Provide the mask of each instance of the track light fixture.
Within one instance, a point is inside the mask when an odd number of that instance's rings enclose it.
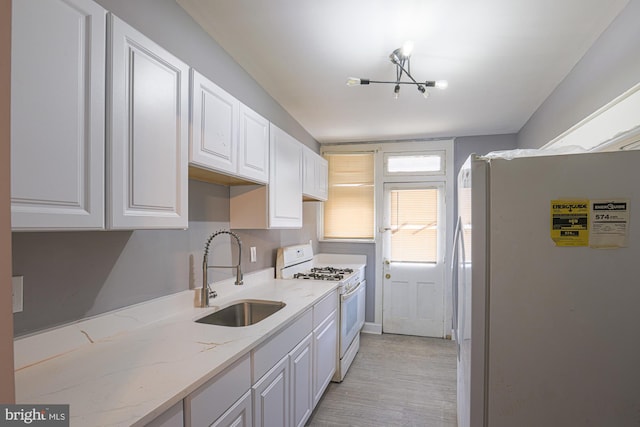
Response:
[[[449,83],[445,80],[419,82],[410,74],[410,57],[412,52],[413,46],[409,41],[401,48],[395,49],[389,56],[390,61],[396,66],[396,81],[381,81],[352,77],[348,78],[346,84],[350,86],[376,84],[377,83],[394,84],[394,98],[399,98],[400,84],[406,84],[415,85],[426,99],[429,95],[428,87],[434,87],[440,89],[446,89]],[[410,81],[402,81],[402,76],[407,76]]]

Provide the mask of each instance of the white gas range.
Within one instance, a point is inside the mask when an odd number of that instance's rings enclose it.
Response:
[[[359,348],[359,333],[364,323],[366,283],[364,273],[366,262],[366,255],[334,254],[318,254],[314,256],[312,246],[307,244],[279,248],[277,252],[276,269],[276,277],[283,279],[316,280],[330,280],[338,282],[338,291],[340,299],[339,318],[339,341],[335,375],[331,381],[338,382],[342,381]]]

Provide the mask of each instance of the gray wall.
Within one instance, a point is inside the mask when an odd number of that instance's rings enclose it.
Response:
[[[24,275],[24,311],[14,315],[14,332],[16,336],[76,320],[201,285],[202,252],[207,236],[218,229],[229,229],[229,188],[190,180],[189,185],[189,230],[155,230],[92,232],[12,233],[12,253],[13,275]],[[172,0],[97,0],[100,4],[215,82],[244,103],[317,152],[318,143],[272,98],[241,68]],[[246,230],[238,232],[243,243],[243,271],[248,272],[275,265],[275,250],[280,246],[313,240],[317,247],[314,203],[304,203],[305,227],[300,230]],[[217,238],[212,254],[221,261],[231,262],[230,254],[236,250],[229,239]],[[227,277],[232,273],[225,271],[212,271],[214,281]],[[257,247],[257,263],[249,263],[249,248]]]
[[[588,51],[556,89],[543,103],[518,134],[518,147],[523,148],[539,148],[613,99],[640,82],[640,0],[631,0],[627,6]]]
[[[461,167],[469,156],[472,154],[484,155],[493,151],[509,150],[517,148],[517,134],[503,134],[501,135],[492,135],[457,137],[454,141],[454,158],[455,174],[456,178]]]
[[[454,139],[454,161],[456,182],[454,184],[454,189],[457,194],[457,176],[462,166],[468,157],[472,154],[484,155],[494,151],[511,150],[517,148],[517,134],[503,134],[501,135],[491,135],[475,136],[459,137]],[[457,218],[457,199],[454,202],[454,218]]]

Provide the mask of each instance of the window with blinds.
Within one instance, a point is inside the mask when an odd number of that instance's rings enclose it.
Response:
[[[324,157],[328,160],[329,168],[329,190],[328,199],[324,204],[324,239],[374,239],[374,153],[325,153]]]
[[[391,200],[390,224],[391,228],[391,261],[402,262],[417,262],[436,263],[438,259],[438,208],[439,197],[437,188],[422,189],[392,190],[390,194]]]

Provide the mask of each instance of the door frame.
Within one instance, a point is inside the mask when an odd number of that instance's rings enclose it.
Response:
[[[379,144],[377,147],[375,183],[376,239],[376,259],[375,278],[376,276],[374,322],[382,331],[383,301],[383,278],[384,270],[383,266],[384,258],[383,248],[384,188],[384,183],[415,183],[444,182],[445,226],[443,254],[444,280],[444,318],[442,336],[451,337],[451,322],[447,320],[451,318],[452,309],[451,280],[451,251],[453,238],[454,214],[454,183],[455,179],[454,150],[454,139],[447,140],[421,141],[410,141],[399,143],[391,143]],[[444,152],[444,173],[427,175],[407,175],[389,176],[384,173],[384,153],[412,153],[424,151]]]

